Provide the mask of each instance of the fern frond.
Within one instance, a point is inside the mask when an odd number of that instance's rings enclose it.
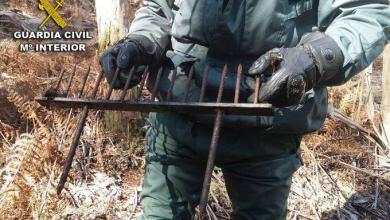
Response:
[[[5,166],[2,171],[2,178],[4,182],[0,188],[0,208],[3,204],[3,197],[9,189],[22,167],[25,160],[28,156],[32,149],[36,147],[37,143],[34,136],[27,134],[22,134],[12,146],[11,149],[11,154],[6,158],[6,162]]]
[[[50,111],[36,102],[35,101],[31,101],[27,99],[16,91],[12,89],[7,89],[8,93],[7,97],[8,101],[14,104],[20,114],[34,122],[38,125],[38,132],[48,135],[52,132],[48,129],[48,125],[52,124],[58,127],[63,127],[65,124],[65,120],[62,116]]]

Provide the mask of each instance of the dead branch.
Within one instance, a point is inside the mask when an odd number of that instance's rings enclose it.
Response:
[[[372,132],[369,131],[357,123],[355,122],[350,118],[337,110],[331,107],[329,107],[328,110],[328,116],[331,117],[331,118],[342,122],[346,125],[353,129],[355,129],[362,133],[363,134],[373,139],[381,148],[385,153],[386,155],[389,148],[385,142],[376,134]]]
[[[375,174],[375,172],[373,171],[363,169],[346,163],[336,159],[323,154],[317,153],[317,155],[322,157],[333,161],[345,167],[361,173],[365,174],[369,176],[383,180],[390,183],[390,179],[385,177],[384,176]]]

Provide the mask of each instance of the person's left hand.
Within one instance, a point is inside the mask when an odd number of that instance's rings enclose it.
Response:
[[[310,90],[312,88],[316,78],[316,67],[313,59],[304,51],[303,47],[296,47],[294,48],[277,48],[268,52],[257,60],[248,71],[248,75],[256,76],[257,75],[261,76],[263,82],[259,93],[259,97],[255,97],[251,96],[250,99],[258,98],[262,102],[269,102],[278,107],[293,105],[299,103],[306,91]]]
[[[343,54],[335,41],[323,33],[315,32],[303,36],[301,42],[298,46],[291,48],[276,48],[269,51],[254,62],[247,74],[251,76],[255,76],[261,77],[262,81],[259,97],[249,96],[249,101],[257,98],[262,102],[269,102],[277,107],[282,107],[299,104],[306,92],[316,86],[322,80],[329,79],[340,71],[343,61]],[[252,77],[248,77],[251,82],[247,84],[254,85]]]

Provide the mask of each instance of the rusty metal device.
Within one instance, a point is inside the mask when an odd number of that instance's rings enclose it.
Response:
[[[239,65],[236,72],[236,84],[234,96],[230,102],[223,101],[225,81],[228,73],[228,67],[226,64],[222,71],[217,96],[214,102],[205,102],[205,96],[208,84],[209,69],[208,65],[204,70],[201,84],[199,101],[195,102],[189,102],[188,98],[190,90],[190,86],[194,75],[194,66],[190,69],[185,87],[184,94],[180,101],[172,101],[173,94],[172,94],[177,74],[176,68],[171,75],[171,83],[164,101],[159,101],[155,98],[159,95],[159,88],[164,68],[160,67],[157,72],[156,79],[150,91],[150,98],[144,98],[141,91],[145,91],[147,79],[149,76],[149,67],[145,68],[140,84],[138,86],[138,92],[137,97],[133,100],[126,100],[126,96],[131,84],[131,79],[137,68],[133,67],[128,74],[128,78],[119,98],[115,99],[111,99],[112,93],[114,89],[113,85],[117,80],[120,73],[118,68],[115,72],[113,78],[104,97],[98,97],[98,93],[103,77],[103,72],[98,73],[91,94],[82,95],[90,77],[90,67],[87,72],[81,79],[76,97],[68,97],[75,78],[76,66],[73,69],[65,86],[64,93],[60,93],[59,88],[64,78],[65,71],[63,69],[56,84],[45,96],[34,98],[41,104],[49,107],[74,108],[78,108],[82,109],[77,128],[66,160],[63,169],[57,189],[57,193],[60,194],[67,179],[72,163],[85,123],[89,110],[109,110],[128,111],[151,112],[172,112],[185,113],[210,114],[215,115],[215,122],[210,146],[200,202],[197,211],[200,218],[204,218],[207,205],[208,197],[220,131],[221,129],[223,115],[257,115],[272,116],[272,105],[265,103],[259,103],[256,98],[253,103],[240,103],[240,88],[243,72],[243,67]],[[261,82],[260,78],[256,78],[256,82],[255,97],[258,97]]]

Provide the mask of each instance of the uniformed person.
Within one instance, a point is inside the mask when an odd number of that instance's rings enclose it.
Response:
[[[112,79],[116,66],[122,70],[115,87],[119,89],[124,87],[131,66],[152,65],[148,84],[152,86],[156,75],[155,65],[165,65],[159,96],[163,100],[169,87],[173,67],[178,68],[177,79],[173,92],[173,99],[181,100],[188,75],[188,66],[194,64],[195,72],[190,91],[189,102],[198,100],[203,71],[207,64],[210,68],[206,98],[210,101],[214,100],[223,66],[227,63],[229,70],[223,99],[233,101],[236,69],[242,63],[244,72],[241,87],[241,102],[256,99],[274,104],[274,117],[254,116],[225,116],[216,157],[216,165],[222,169],[233,208],[232,219],[285,219],[287,210],[287,199],[293,174],[301,165],[299,146],[303,135],[317,130],[322,126],[327,114],[327,87],[342,84],[369,65],[382,51],[390,39],[390,9],[388,0],[193,0],[144,0],[144,6],[137,11],[128,35],[103,54],[100,61],[108,80]],[[151,127],[147,131],[146,167],[141,200],[143,211],[142,219],[191,219],[199,202],[210,140],[214,116],[202,116],[195,114],[172,113],[150,113]],[[259,97],[253,97],[254,76],[261,76],[263,82]],[[132,86],[141,80],[142,68],[138,69],[132,80]]]

